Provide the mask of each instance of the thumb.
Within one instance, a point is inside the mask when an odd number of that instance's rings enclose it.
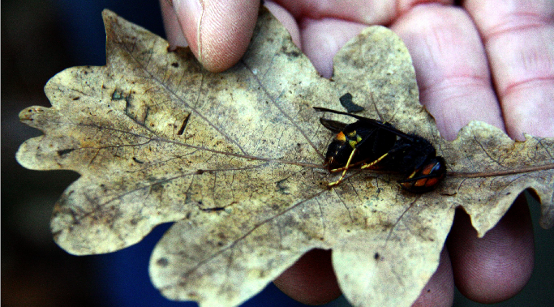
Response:
[[[250,41],[257,18],[260,2],[259,0],[243,0],[239,1],[219,0],[172,0],[172,9],[170,0],[161,0],[168,37],[171,44],[183,44],[183,35],[195,56],[207,70],[214,72],[224,71],[237,63],[246,50]],[[173,17],[177,22],[171,20]],[[175,33],[179,31],[183,34]]]

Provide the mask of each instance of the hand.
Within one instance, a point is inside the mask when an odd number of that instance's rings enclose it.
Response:
[[[482,120],[503,129],[514,139],[524,140],[523,133],[546,137],[554,137],[554,24],[551,17],[554,13],[552,0],[539,0],[519,5],[512,1],[488,0],[467,0],[460,6],[453,6],[453,1],[442,0],[435,3],[414,4],[410,1],[389,1],[354,0],[347,7],[340,1],[281,0],[278,5],[269,1],[265,4],[290,32],[293,40],[304,52],[323,76],[332,76],[332,57],[348,41],[368,25],[380,24],[388,26],[400,36],[408,47],[415,66],[421,102],[435,118],[441,134],[448,139],[454,139],[459,129],[472,120]],[[523,198],[519,197],[501,221],[482,238],[478,239],[468,217],[462,210],[458,211],[437,271],[429,281],[415,305],[447,306],[452,304],[454,282],[463,294],[474,301],[492,303],[507,299],[519,292],[530,278],[533,266],[534,248],[530,214]],[[185,45],[187,41],[195,55],[208,70],[216,72],[229,68],[239,60],[247,48],[257,17],[260,0],[238,1],[180,1],[160,0],[169,41],[174,45]],[[308,304],[325,303],[341,295],[330,262],[330,252],[315,250],[307,254],[275,280],[275,284],[292,298]],[[204,7],[193,3],[204,2]]]

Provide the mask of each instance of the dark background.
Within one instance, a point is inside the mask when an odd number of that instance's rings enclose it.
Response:
[[[41,133],[20,123],[17,116],[19,110],[32,105],[50,106],[42,90],[48,79],[60,71],[71,66],[105,64],[105,38],[101,16],[102,9],[107,8],[159,35],[164,36],[158,0],[137,0],[133,1],[113,0],[80,1],[64,0],[12,0],[1,2],[2,21],[2,90],[1,94],[2,110],[1,116],[2,132],[2,232],[2,306],[195,306],[195,303],[176,303],[164,299],[150,283],[148,275],[148,262],[151,250],[169,225],[159,226],[139,244],[112,254],[80,257],[69,255],[54,243],[49,228],[49,221],[54,203],[68,185],[79,177],[76,173],[65,171],[38,172],[25,169],[16,163],[14,156],[19,145],[26,139]],[[554,235],[535,225],[539,215],[538,204],[534,202],[531,206],[534,221],[537,247],[535,272],[530,282],[518,296],[496,306],[554,306],[553,258]],[[270,284],[264,291],[246,303],[245,306],[304,306],[291,300]],[[454,306],[485,306],[468,301],[457,293]],[[348,306],[343,297],[329,306]]]

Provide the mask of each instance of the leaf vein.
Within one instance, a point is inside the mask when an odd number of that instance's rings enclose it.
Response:
[[[134,60],[138,67],[140,67],[148,76],[149,74],[150,79],[157,83],[160,87],[164,89],[172,96],[179,101],[186,107],[196,114],[203,120],[211,126],[219,133],[230,142],[236,145],[243,154],[247,154],[237,141],[232,138],[204,116],[194,107],[187,103],[174,91],[152,73],[133,53],[133,51],[127,49],[125,44],[120,44],[121,48],[128,53],[130,57]],[[203,73],[202,75],[202,80],[200,86],[201,89],[203,85]]]
[[[243,59],[241,62],[248,70],[252,75],[262,89],[263,91],[273,104],[279,111],[294,127],[304,138],[316,152],[320,157],[323,161],[324,157],[323,155],[311,140],[306,134],[298,125],[284,110],[277,102],[274,97],[270,94],[266,88],[257,76]]]

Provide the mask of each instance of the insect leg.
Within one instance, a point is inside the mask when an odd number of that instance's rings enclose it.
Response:
[[[364,163],[365,161],[364,159],[363,161],[359,161],[354,163],[350,163],[348,167],[345,166],[333,169],[330,170],[331,173],[335,173],[341,171],[345,171],[343,170],[348,169],[359,165]]]
[[[348,169],[352,159],[357,149],[355,148],[354,148],[351,153],[344,168],[343,172],[338,180],[334,182],[329,183],[327,187],[331,187],[340,184],[344,178]]]
[[[370,168],[370,169],[377,164],[382,160],[389,154],[387,153],[386,153],[377,159],[369,163],[362,165],[360,169],[365,169]]]

